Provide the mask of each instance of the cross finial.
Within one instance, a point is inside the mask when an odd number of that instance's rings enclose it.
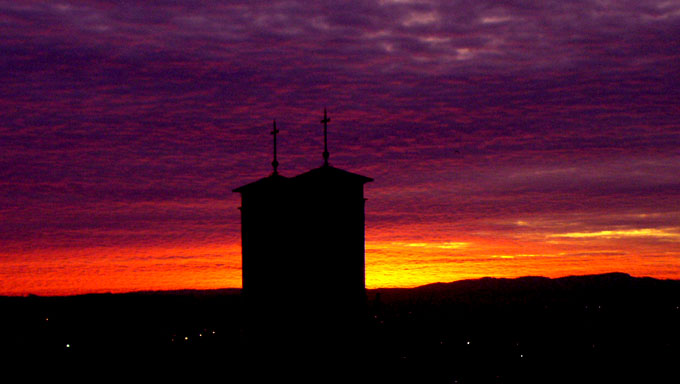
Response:
[[[324,150],[323,154],[324,162],[324,166],[328,166],[329,153],[327,147],[327,123],[331,121],[330,120],[327,116],[326,108],[324,106],[324,117],[321,121],[324,125]]]
[[[277,143],[276,138],[279,131],[276,127],[276,122],[274,119],[273,124],[273,131],[272,129],[271,133],[273,136],[273,160],[271,164],[272,164],[273,168],[273,173],[274,175],[278,174],[278,173],[277,169],[279,164],[277,160]]]

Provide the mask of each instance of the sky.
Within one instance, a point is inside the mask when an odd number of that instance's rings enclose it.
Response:
[[[478,277],[560,276],[620,271],[636,276],[680,279],[680,1],[342,1],[0,1],[0,295],[64,295],[97,292],[241,287],[239,195],[232,189],[271,174],[271,122],[277,120],[279,173],[289,177],[323,164],[322,108],[328,108],[330,164],[375,179],[366,186],[366,287],[406,287]]]

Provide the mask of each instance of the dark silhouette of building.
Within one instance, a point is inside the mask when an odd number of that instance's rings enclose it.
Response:
[[[327,124],[329,120],[324,109],[324,164],[320,167],[290,178],[278,174],[276,152],[276,122],[272,133],[274,137],[274,172],[269,176],[235,189],[241,196],[243,294],[249,311],[249,329],[257,337],[274,337],[269,333],[287,333],[289,338],[313,340],[318,333],[344,335],[355,330],[365,309],[364,204],[363,185],[373,179],[333,167],[328,163],[327,136]]]

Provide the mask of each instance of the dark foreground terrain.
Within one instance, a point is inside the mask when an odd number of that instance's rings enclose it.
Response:
[[[70,297],[0,297],[1,364],[5,373],[30,365],[39,371],[49,364],[56,377],[96,370],[97,379],[131,369],[153,376],[190,375],[194,382],[212,381],[229,382],[411,382],[415,383],[516,382],[680,382],[680,281],[634,278],[622,273],[554,279],[531,277],[516,279],[480,279],[408,289],[369,290],[366,317],[348,340],[337,340],[338,326],[324,327],[328,319],[319,316],[315,333],[299,344],[294,333],[265,346],[252,344],[243,313],[240,290],[193,291],[87,295]]]

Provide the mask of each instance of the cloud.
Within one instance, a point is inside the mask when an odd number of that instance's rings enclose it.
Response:
[[[499,238],[538,238],[557,233],[595,233],[610,228],[662,230],[678,222],[678,129],[680,5],[666,1],[578,2],[544,1],[393,1],[317,2],[287,1],[160,1],[123,4],[102,0],[58,2],[0,1],[0,72],[4,74],[0,100],[0,215],[0,237],[8,250],[31,252],[96,244],[143,247],[189,240],[238,242],[238,198],[230,189],[270,173],[270,123],[275,118],[280,129],[279,153],[280,171],[290,176],[321,164],[320,110],[326,105],[333,120],[329,126],[331,164],[376,178],[367,188],[368,233],[390,241],[420,242],[421,231],[433,234],[423,241],[454,241],[464,233]]]
[[[595,232],[581,232],[565,233],[550,235],[550,237],[575,238],[604,238],[608,239],[630,237],[646,237],[659,238],[673,240],[680,240],[680,233],[678,233],[676,228],[673,232],[666,229],[644,228],[639,229],[607,230],[603,230]]]

